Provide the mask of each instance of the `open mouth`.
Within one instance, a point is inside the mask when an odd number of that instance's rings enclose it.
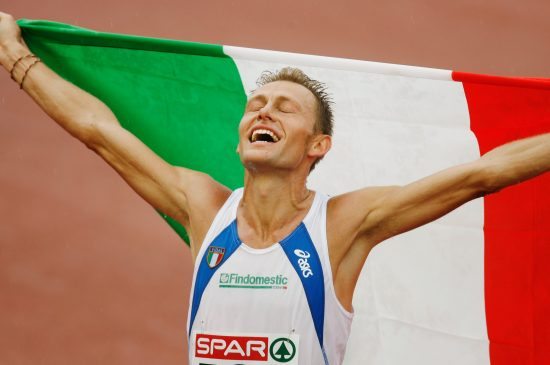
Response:
[[[279,137],[274,133],[272,131],[265,129],[255,129],[249,139],[252,143],[258,142],[262,142],[275,143],[279,141]]]

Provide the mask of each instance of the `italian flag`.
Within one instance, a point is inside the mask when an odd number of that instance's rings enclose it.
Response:
[[[243,169],[236,154],[237,128],[248,93],[255,89],[255,80],[263,70],[275,70],[289,65],[301,68],[311,77],[327,83],[335,102],[334,148],[309,177],[309,187],[333,195],[371,185],[404,184],[450,166],[473,160],[496,146],[523,137],[550,131],[550,80],[495,77],[415,67],[215,45],[102,33],[53,22],[21,20],[24,37],[30,48],[60,75],[100,98],[114,111],[121,123],[170,163],[207,172],[214,178],[233,189],[243,184]],[[370,255],[357,287],[354,322],[345,364],[399,365],[550,364],[550,174],[471,202],[431,224],[381,243]],[[169,224],[185,239],[183,227],[165,217]]]

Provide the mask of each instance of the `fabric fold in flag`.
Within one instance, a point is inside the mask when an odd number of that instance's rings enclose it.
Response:
[[[236,66],[232,60],[224,54],[221,46],[204,45],[193,43],[102,33],[53,22],[23,20],[18,22],[22,29],[25,40],[33,52],[41,57],[46,64],[63,77],[97,97],[109,106],[123,126],[134,134],[169,163],[203,171],[232,189],[242,185],[242,170],[237,153],[226,153],[235,151],[238,141],[235,131],[240,120],[246,99]],[[184,229],[176,222],[164,216],[176,231],[186,240]]]
[[[243,168],[235,151],[238,141],[237,129],[248,94],[256,88],[255,81],[262,71],[292,66],[301,68],[308,76],[326,83],[335,103],[335,131],[332,150],[310,175],[309,187],[333,195],[367,186],[405,184],[442,169],[473,160],[494,147],[518,138],[550,131],[550,79],[507,78],[353,60],[104,33],[47,21],[19,20],[25,40],[33,52],[61,76],[99,98],[109,106],[123,125],[169,163],[201,171],[233,189],[243,184]],[[371,252],[358,284],[354,300],[355,318],[345,363],[349,365],[431,364],[550,364],[550,295],[550,232],[550,177],[546,174],[529,182],[471,202],[435,222],[382,243]],[[185,229],[165,215],[167,222],[186,240]]]

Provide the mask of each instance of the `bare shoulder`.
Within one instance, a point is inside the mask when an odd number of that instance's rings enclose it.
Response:
[[[231,190],[222,184],[215,180],[209,175],[205,173],[181,167],[176,167],[180,179],[186,190],[186,196],[191,205],[200,204],[198,205],[211,204],[221,207],[231,193]]]
[[[331,260],[334,259],[337,264],[346,253],[354,242],[358,239],[367,217],[378,205],[382,197],[394,188],[392,187],[369,187],[339,195],[334,197],[329,200],[327,208],[327,237],[331,255]]]
[[[337,209],[346,209],[350,207],[357,207],[358,204],[367,204],[376,202],[380,197],[391,191],[395,189],[395,186],[371,186],[356,190],[332,197],[329,201],[329,206]]]
[[[386,199],[399,188],[395,186],[374,186],[357,190],[333,197],[329,200],[327,210],[327,237],[331,262],[333,266],[333,270],[337,270],[345,256],[353,249],[353,257],[359,260],[358,266],[362,266],[363,262],[370,251],[378,242],[376,233],[377,218],[378,212]]]
[[[373,186],[364,188],[333,197],[329,200],[327,210],[327,223],[329,226],[340,227],[346,226],[353,227],[358,231],[364,223],[365,219],[378,207],[382,204],[383,200],[397,188],[396,186]]]
[[[197,252],[215,216],[231,194],[231,190],[205,173],[184,168],[178,167],[177,169],[182,186],[185,186],[185,191],[187,206],[187,216],[184,225],[189,234],[191,247],[193,255]]]

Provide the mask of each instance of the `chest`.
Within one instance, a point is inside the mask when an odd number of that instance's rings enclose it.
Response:
[[[225,262],[217,269],[205,291],[202,304],[211,308],[205,308],[205,313],[216,313],[215,316],[227,316],[234,317],[239,313],[247,315],[276,315],[276,313],[288,313],[303,301],[303,290],[301,281],[292,265],[280,247],[275,247],[259,252],[252,252],[245,248],[240,248]]]
[[[279,356],[291,356],[276,346],[284,338],[295,345],[295,359],[305,357],[303,363],[321,363],[322,356],[319,344],[319,333],[322,334],[324,313],[324,276],[317,250],[303,224],[286,239],[265,249],[255,249],[239,242],[235,249],[225,243],[236,242],[233,237],[229,240],[222,239],[223,235],[212,243],[205,252],[195,279],[195,287],[190,320],[192,324],[190,346],[195,349],[196,356],[201,351],[209,351],[201,341],[229,339],[237,341],[248,339],[266,338],[270,345],[264,348],[275,349],[270,356],[275,359]],[[239,359],[244,365],[249,357],[243,355]],[[228,359],[225,354],[217,359]]]
[[[254,249],[235,239],[235,221],[218,236],[205,251],[196,273],[190,318],[191,328],[200,331],[246,328],[251,331],[270,329],[279,333],[312,327],[311,319],[315,318],[321,323],[324,315],[325,285],[322,265],[316,248],[303,223],[295,231],[281,242],[264,249]]]

